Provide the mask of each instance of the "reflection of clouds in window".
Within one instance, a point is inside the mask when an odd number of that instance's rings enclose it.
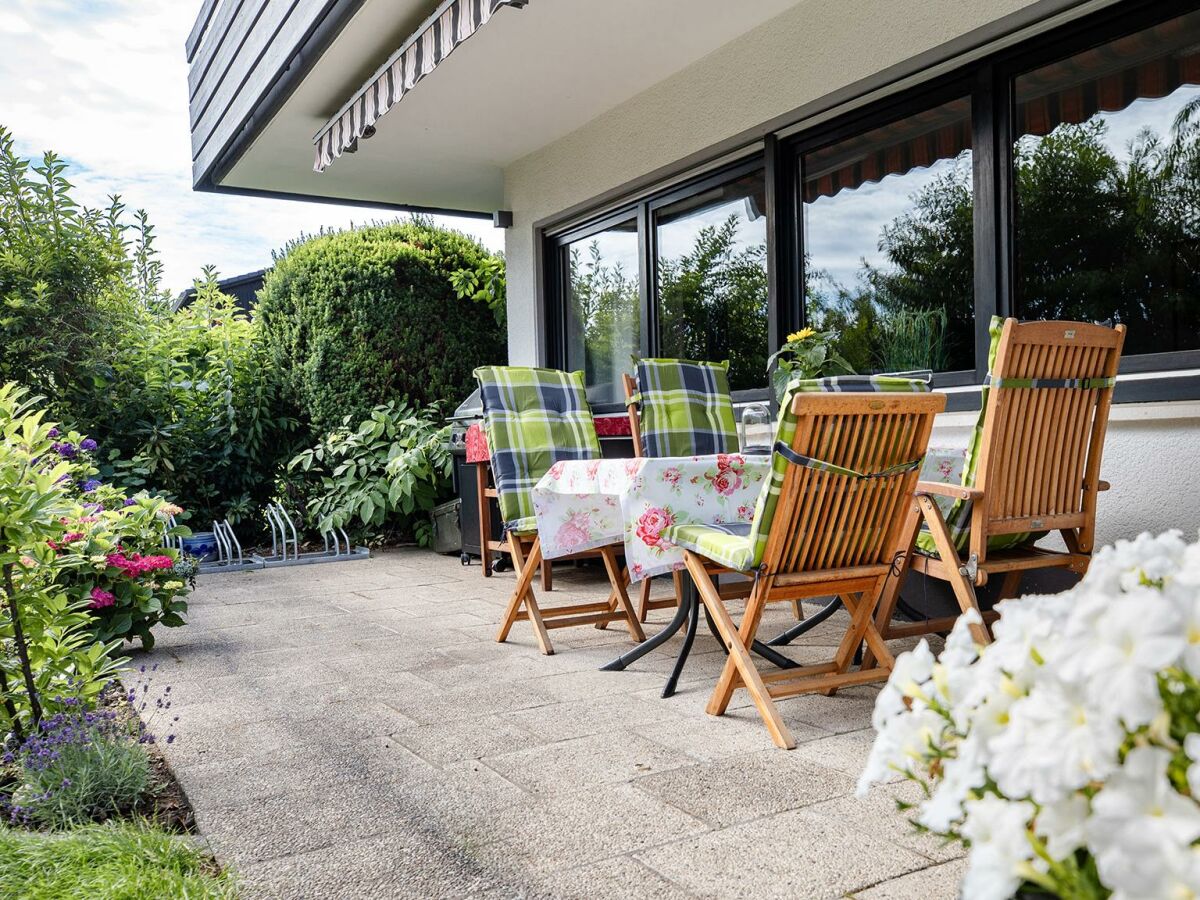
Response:
[[[884,267],[888,262],[879,247],[879,237],[884,227],[912,209],[915,195],[942,176],[953,171],[961,177],[970,179],[971,153],[968,149],[954,159],[939,160],[929,167],[886,176],[881,181],[864,183],[856,188],[843,190],[833,196],[822,196],[804,206],[805,250],[811,269],[819,270],[834,284],[849,288],[861,277],[864,262],[875,267]]]
[[[1105,125],[1104,142],[1119,161],[1125,163],[1129,162],[1131,149],[1143,131],[1149,130],[1161,138],[1169,137],[1176,116],[1187,104],[1200,96],[1200,86],[1187,84],[1181,86],[1164,98],[1138,98],[1124,109],[1114,112],[1099,112],[1087,121],[1101,120]],[[1022,150],[1034,146],[1042,138],[1037,135],[1022,135],[1017,144]]]
[[[670,228],[661,229],[659,235],[659,252],[663,257],[678,258],[692,250],[702,229],[720,227],[733,215],[738,218],[733,247],[736,251],[763,244],[765,239],[762,216],[752,222],[746,212],[750,202],[748,198],[744,200],[724,203],[675,221]]]

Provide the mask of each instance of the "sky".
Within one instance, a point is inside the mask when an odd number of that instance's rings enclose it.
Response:
[[[269,267],[272,252],[297,235],[397,216],[395,211],[192,192],[185,42],[202,0],[4,0],[0,5],[0,124],[11,132],[19,155],[37,158],[50,149],[70,164],[67,176],[76,187],[75,198],[88,206],[107,206],[107,195],[118,193],[130,211],[143,207],[151,217],[164,270],[164,286],[174,294],[189,286],[205,265],[214,265],[224,277]],[[439,222],[474,235],[495,251],[503,248],[503,233],[484,220],[437,217]]]

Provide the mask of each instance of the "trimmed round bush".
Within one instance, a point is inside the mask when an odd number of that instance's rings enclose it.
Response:
[[[471,371],[478,366],[503,362],[507,356],[505,331],[486,301],[457,297],[450,278],[457,270],[474,269],[491,256],[479,243],[460,233],[416,221],[381,225],[314,237],[288,247],[264,282],[257,310],[269,350],[284,386],[319,433],[329,431],[349,415],[352,422],[366,419],[375,406],[407,397],[415,406],[437,401],[460,402],[475,386]]]

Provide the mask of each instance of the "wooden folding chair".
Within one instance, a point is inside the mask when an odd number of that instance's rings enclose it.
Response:
[[[906,555],[906,567],[949,582],[961,610],[979,609],[974,588],[986,584],[991,575],[1002,576],[1000,599],[1017,596],[1024,572],[1059,567],[1083,575],[1089,566],[1093,548],[1098,493],[1110,487],[1098,478],[1113,392],[1126,328],[1065,321],[1020,322],[996,318],[992,320],[989,375],[961,486],[920,482],[905,524],[905,546],[920,551]],[[903,577],[892,581],[878,611],[877,628],[886,639],[950,630],[956,617],[901,624],[891,622]],[[1066,546],[1065,552],[1036,547],[1033,543],[1050,531],[1059,531]],[[991,639],[987,626],[996,616],[989,611],[972,631],[981,644]]]
[[[936,413],[945,408],[944,394],[832,394],[795,392],[784,399],[792,415],[781,416],[769,489],[762,497],[749,533],[739,534],[722,527],[678,526],[663,533],[666,538],[686,549],[686,565],[730,653],[706,710],[712,715],[723,715],[736,688],[746,688],[777,746],[792,749],[796,742],[778,713],[774,700],[807,692],[830,692],[840,687],[886,679],[893,661],[873,621],[877,604],[904,548],[903,517],[911,499]],[[749,652],[768,602],[839,596],[851,617],[832,661],[760,674]],[[733,622],[709,573],[714,561],[732,571],[753,572],[755,578],[740,626]],[[853,656],[864,640],[879,660],[875,669],[851,671]]]
[[[616,620],[625,621],[632,638],[640,643],[645,637],[626,591],[628,578],[617,562],[615,544],[582,555],[601,555],[611,587],[607,601],[540,608],[532,588],[533,577],[543,560],[531,489],[556,461],[600,459],[600,448],[581,373],[527,367],[487,366],[474,370],[480,385],[497,496],[517,574],[517,585],[508,604],[496,640],[504,643],[516,621],[530,621],[543,654],[554,653],[548,630],[586,624],[603,625]]]

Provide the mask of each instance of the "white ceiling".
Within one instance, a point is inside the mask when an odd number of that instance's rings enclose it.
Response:
[[[403,40],[421,18],[411,0],[368,0],[286,103],[220,183],[224,185],[348,199],[489,212],[502,204],[502,169],[510,163],[559,138],[794,5],[798,0],[531,0],[525,9],[501,8],[492,20],[444,61],[379,121],[375,138],[360,142],[358,153],[340,156],[323,174],[313,173],[313,136]]]

